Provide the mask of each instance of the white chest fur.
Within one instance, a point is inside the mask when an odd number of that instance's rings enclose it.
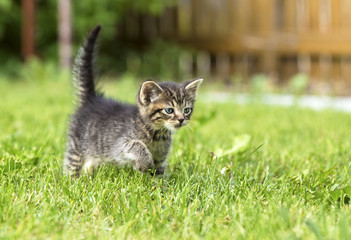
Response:
[[[166,159],[170,149],[172,141],[170,140],[167,140],[163,141],[152,141],[151,143],[147,144],[147,146],[152,155],[155,162],[162,162]]]

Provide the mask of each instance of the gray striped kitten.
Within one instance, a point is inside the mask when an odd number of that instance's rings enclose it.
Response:
[[[105,97],[96,91],[94,82],[93,65],[94,46],[101,27],[97,26],[90,34],[82,47],[75,61],[74,79],[78,89],[79,105],[71,119],[66,152],[64,162],[64,171],[73,177],[79,177],[82,172],[91,174],[95,168],[105,163],[113,164],[122,167],[129,166],[140,172],[145,172],[149,170],[158,175],[162,175],[165,169],[166,161],[172,142],[172,135],[176,129],[186,125],[190,120],[193,110],[197,90],[203,79],[197,79],[179,84],[171,82],[156,83],[150,80],[146,81],[141,85],[137,98],[137,104],[133,105],[116,101]]]

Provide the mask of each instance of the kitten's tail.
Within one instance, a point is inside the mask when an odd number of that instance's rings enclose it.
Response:
[[[81,104],[87,101],[92,97],[96,96],[95,86],[94,81],[94,72],[93,65],[95,44],[101,28],[98,24],[91,32],[85,42],[81,47],[77,56],[74,62],[73,73],[73,77],[74,83],[78,91],[79,104]]]

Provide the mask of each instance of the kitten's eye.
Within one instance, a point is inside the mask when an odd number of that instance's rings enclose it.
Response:
[[[192,109],[188,107],[183,109],[184,114],[190,114]]]
[[[172,114],[174,111],[174,109],[172,108],[166,108],[164,109],[167,114]]]

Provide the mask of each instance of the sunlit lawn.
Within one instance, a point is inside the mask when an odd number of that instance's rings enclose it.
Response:
[[[161,180],[127,170],[119,170],[112,167],[103,169],[93,177],[83,177],[74,182],[61,174],[66,132],[69,115],[72,110],[73,91],[69,80],[26,82],[12,82],[8,80],[0,83],[0,239],[58,239],[201,239],[351,239],[351,219],[349,203],[351,194],[351,116],[345,113],[329,111],[318,112],[307,109],[271,107],[258,104],[238,105],[231,103],[197,103],[191,128],[184,128],[177,133],[169,159],[169,174]],[[102,83],[101,87],[110,95],[133,103],[139,86],[130,79]]]

